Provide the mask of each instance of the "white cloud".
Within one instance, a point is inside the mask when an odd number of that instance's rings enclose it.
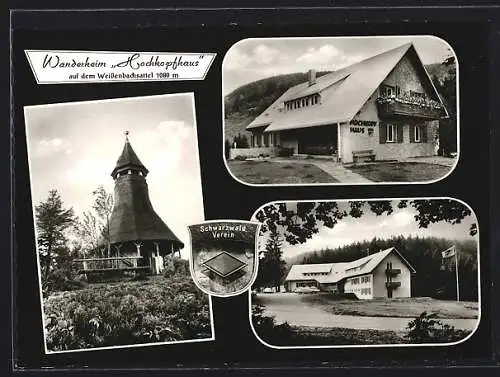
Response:
[[[260,44],[254,47],[251,54],[241,52],[238,48],[234,48],[226,55],[224,63],[224,70],[233,71],[256,70],[258,71],[262,65],[276,64],[276,61],[280,59],[281,54],[280,50],[268,46],[264,44]]]
[[[236,48],[232,48],[230,53],[226,54],[224,61],[224,70],[234,71],[238,71],[246,69],[250,65],[251,61],[250,57],[247,54],[240,52],[240,50]]]
[[[337,70],[358,62],[364,59],[364,57],[359,55],[346,55],[342,50],[331,45],[327,44],[317,48],[313,47],[310,48],[304,53],[297,58],[297,62],[317,67],[319,69]]]
[[[161,143],[161,152],[159,156],[157,152],[154,157],[155,161],[157,161],[161,170],[173,170],[181,167],[180,164],[182,163],[183,153],[186,153],[186,141],[193,139],[196,147],[196,141],[194,127],[179,121],[163,121],[156,128],[157,132],[156,139],[157,142]]]
[[[394,214],[392,219],[393,219],[394,226],[401,227],[406,226],[414,221],[414,217],[411,213],[406,211],[402,211]]]
[[[65,154],[72,154],[72,146],[71,142],[65,139],[57,138],[53,138],[51,139],[41,139],[36,143],[34,152],[36,157],[46,157],[55,153],[61,152]]]
[[[270,64],[271,63],[277,58],[280,56],[280,52],[278,49],[269,47],[263,44],[259,44],[261,45],[257,45],[253,51],[253,55],[252,59],[254,63]]]
[[[298,62],[302,62],[310,64],[325,64],[331,62],[335,59],[341,58],[343,56],[343,52],[339,49],[330,44],[324,45],[318,48],[312,47],[308,49],[304,54],[300,55],[297,59]]]

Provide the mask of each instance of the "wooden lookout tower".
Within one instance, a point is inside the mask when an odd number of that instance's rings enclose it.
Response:
[[[184,245],[156,213],[150,200],[146,178],[149,172],[135,153],[130,143],[127,130],[125,134],[125,143],[122,151],[111,174],[114,181],[114,205],[109,220],[109,244],[107,235],[100,238],[99,247],[102,255],[108,255],[103,258],[78,259],[82,267],[81,271],[89,277],[93,275],[123,275],[125,272],[135,274],[139,272],[150,274],[158,274],[163,271],[166,257],[179,254]]]

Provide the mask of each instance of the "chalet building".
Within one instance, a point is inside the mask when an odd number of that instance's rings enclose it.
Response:
[[[349,163],[366,160],[382,160],[435,155],[437,150],[439,120],[449,115],[418,54],[411,42],[336,71],[317,78],[314,70],[309,70],[308,81],[291,87],[268,108],[245,128],[252,133],[251,147],[262,153],[276,154],[280,148],[285,148],[297,155],[327,155],[340,162]]]
[[[354,293],[359,299],[386,298],[394,298],[411,297],[411,274],[416,272],[405,258],[394,248],[384,250],[351,262],[318,264],[309,264],[293,265],[288,274],[285,281],[285,287],[287,291],[294,292],[300,290],[300,287],[316,287],[323,291],[339,293]]]
[[[146,178],[149,172],[140,160],[134,151],[126,135],[124,147],[110,175],[115,181],[114,192],[114,205],[109,220],[109,235],[104,233],[99,242],[98,251],[102,257],[77,260],[82,268],[80,272],[90,276],[99,276],[122,275],[126,273],[135,274],[139,272],[150,274],[159,274],[164,270],[165,256],[179,254],[184,245],[175,235],[155,211],[151,203]]]

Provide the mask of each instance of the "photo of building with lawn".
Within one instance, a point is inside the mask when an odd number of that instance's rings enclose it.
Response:
[[[249,296],[251,309],[250,320],[256,336],[267,346],[278,348],[323,346],[327,347],[348,346],[453,344],[464,341],[473,334],[479,323],[480,317],[479,236],[477,220],[472,210],[464,203],[454,199],[424,198],[418,199],[275,202],[264,205],[251,218],[262,223],[259,241],[259,271]]]
[[[191,278],[188,260],[190,248],[187,224],[204,220],[193,94],[181,94],[30,106],[25,107],[27,144],[36,246],[36,253],[31,256],[37,260],[45,353],[55,353],[206,341],[214,340],[211,298],[198,289]]]
[[[374,182],[430,182],[444,177],[454,168],[458,156],[456,58],[448,43],[434,37],[415,37],[312,38],[250,39],[241,41],[231,48],[225,58],[223,69],[225,95],[224,108],[225,157],[228,169],[236,179],[248,184],[276,184],[333,183],[358,184]],[[264,69],[261,60],[268,62]],[[269,72],[277,73],[270,77]]]

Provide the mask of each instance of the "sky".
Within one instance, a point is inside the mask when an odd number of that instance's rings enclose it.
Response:
[[[366,240],[370,240],[376,237],[380,239],[388,239],[392,237],[401,235],[406,236],[433,237],[444,238],[452,240],[466,240],[477,239],[477,235],[473,237],[469,232],[470,225],[477,222],[473,215],[467,217],[459,224],[452,225],[443,221],[430,225],[426,228],[420,228],[414,218],[416,211],[411,207],[400,209],[396,208],[398,201],[393,202],[393,212],[390,216],[385,214],[378,216],[366,208],[363,216],[357,219],[349,217],[342,219],[332,228],[320,227],[319,232],[305,243],[292,246],[284,242],[282,249],[284,258],[291,258],[302,253],[316,251],[327,248],[334,248]],[[348,209],[348,202],[339,202],[339,208]],[[265,244],[265,238],[259,239],[259,244]]]
[[[327,71],[337,70],[377,54],[409,42],[413,43],[424,64],[428,64],[442,62],[445,58],[455,55],[447,43],[437,37],[429,36],[400,36],[395,37],[325,37],[303,38],[259,38],[242,40],[231,47],[224,57],[223,66],[223,85],[224,95],[245,84],[264,78],[286,73],[307,72],[310,68],[319,71]]]
[[[66,207],[73,207],[76,216],[91,208],[93,201],[92,191],[102,184],[108,192],[113,192],[114,182],[110,175],[123,148],[125,140],[124,132],[129,130],[129,140],[139,158],[149,171],[147,178],[151,202],[156,212],[185,245],[180,254],[186,259],[190,252],[189,237],[187,226],[204,220],[204,215],[194,109],[194,96],[190,93],[175,95],[166,95],[47,105],[25,107],[28,153],[30,167],[32,200],[35,205],[47,198],[49,190],[57,189]]]

